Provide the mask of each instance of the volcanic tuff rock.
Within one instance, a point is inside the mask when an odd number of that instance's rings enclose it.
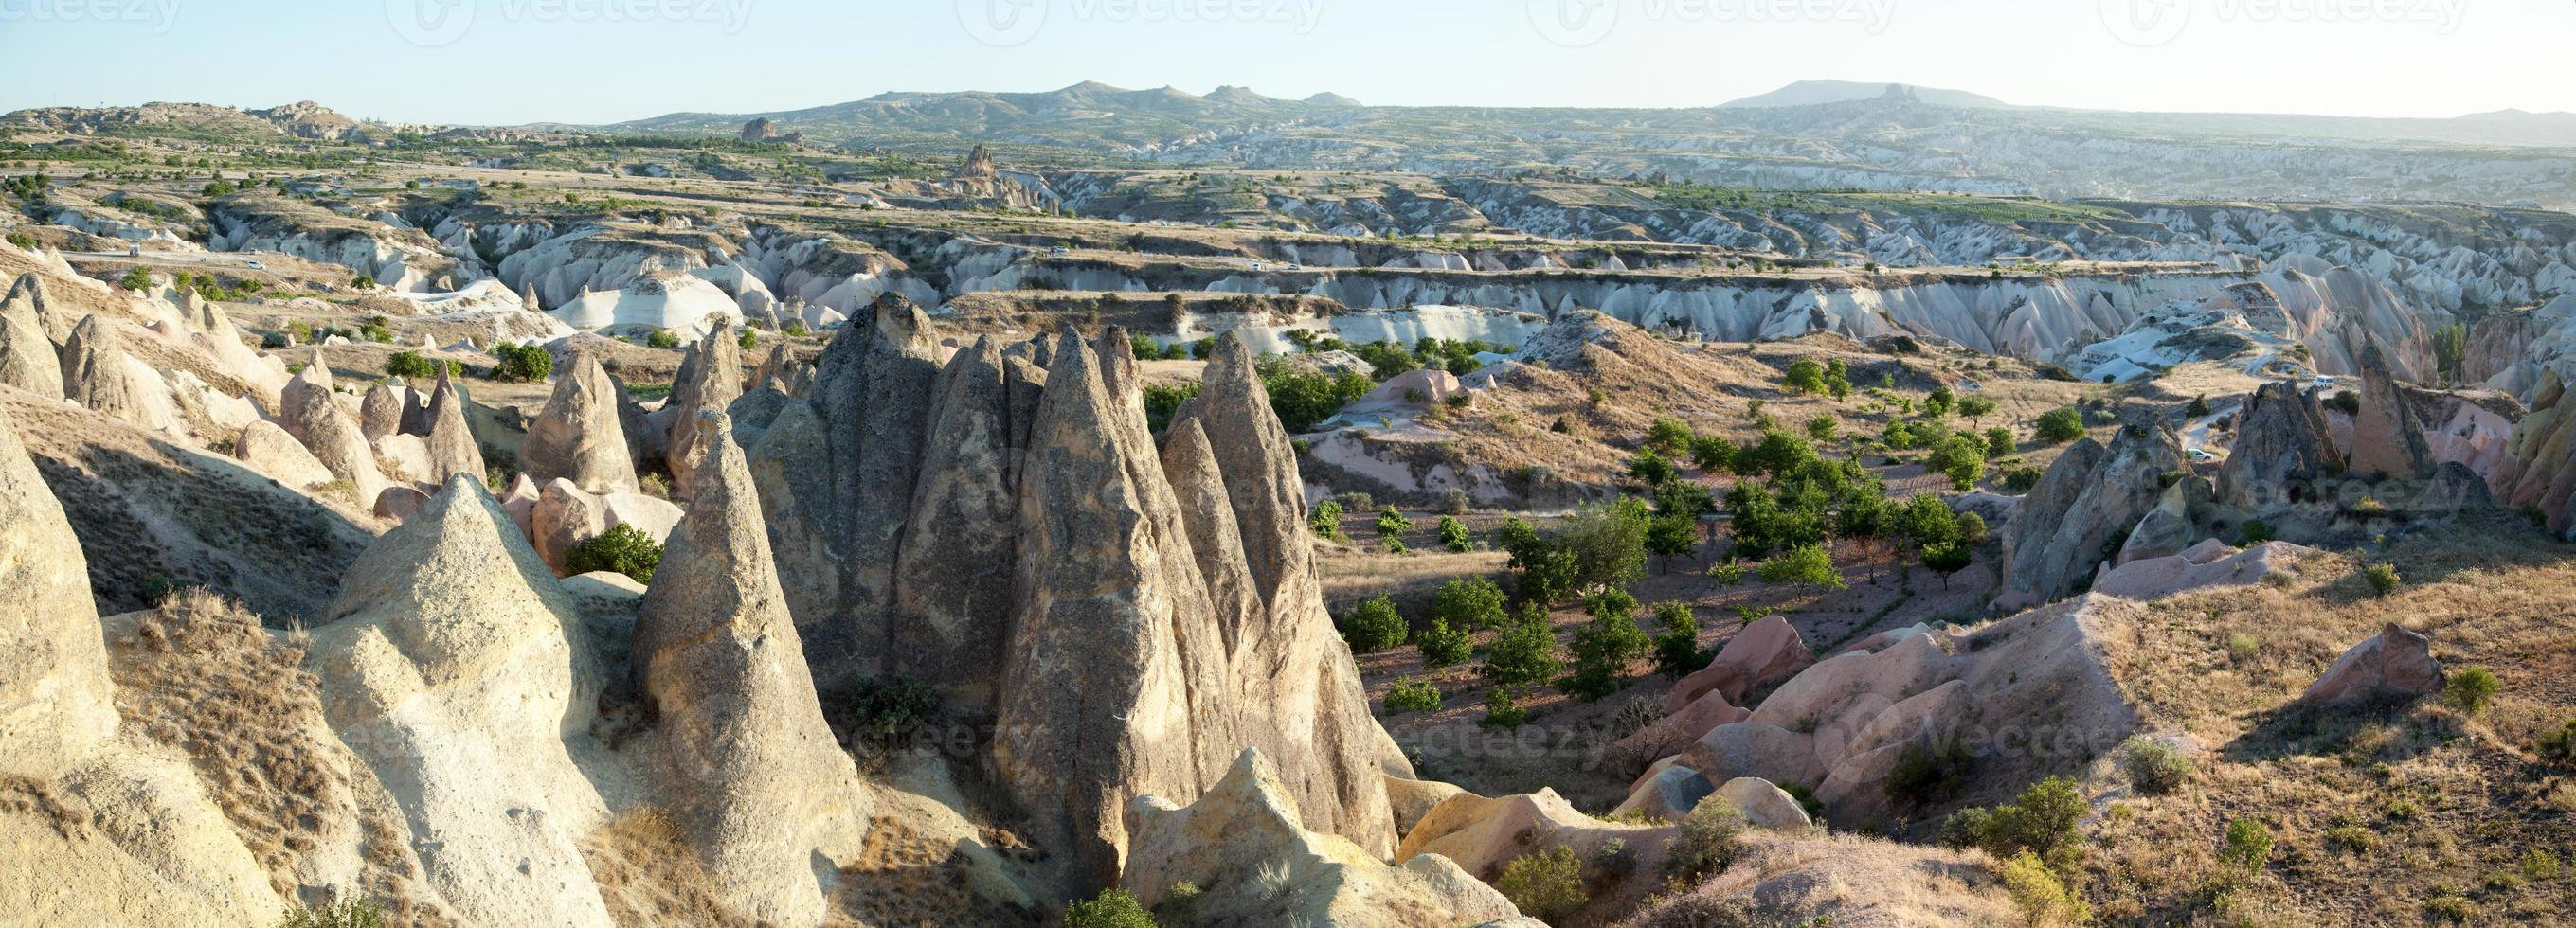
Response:
[[[2363,382],[2360,413],[2355,417],[2350,466],[2356,472],[2423,479],[2430,476],[2434,462],[2420,422],[2375,344],[2365,349],[2360,359]]]
[[[484,459],[467,417],[467,400],[448,372],[443,368],[429,406],[430,429],[427,438],[431,464],[431,483],[442,484],[459,475],[482,479],[486,473]]]
[[[298,374],[283,393],[279,424],[298,440],[340,480],[348,482],[354,492],[353,501],[361,507],[370,507],[385,483],[371,447],[357,425],[334,398],[328,369],[317,361]]]
[[[71,318],[71,312],[53,299],[45,276],[32,271],[19,275],[4,297],[0,297],[0,316],[12,316],[30,324],[51,343],[58,344],[66,340],[80,319]]]
[[[991,678],[985,674],[1003,660],[1003,638],[993,633],[996,618],[1010,613],[1016,567],[1018,486],[1023,421],[1014,420],[1011,387],[999,349],[988,336],[957,354],[940,374],[904,544],[897,564],[887,672],[952,688],[973,705],[989,704]]]
[[[824,423],[825,448],[833,485],[827,537],[836,539],[840,589],[834,618],[813,629],[800,629],[817,654],[818,682],[828,691],[881,669],[894,644],[890,611],[894,598],[894,568],[900,557],[942,354],[926,314],[909,302],[890,295],[878,300],[869,316],[844,328],[819,357],[813,396]],[[782,563],[783,573],[798,569]]]
[[[728,905],[756,917],[786,925],[819,925],[825,918],[825,889],[817,884],[811,861],[819,852],[842,864],[854,862],[871,812],[850,757],[840,749],[824,719],[775,571],[751,475],[723,414],[707,412],[697,424],[711,444],[698,464],[697,491],[642,602],[633,644],[635,675],[668,763],[659,773],[670,781],[666,794],[680,798],[674,816]]]
[[[1133,839],[1121,884],[1149,907],[1162,904],[1181,883],[1202,887],[1190,910],[1193,924],[1301,924],[1388,928],[1424,925],[1468,925],[1518,917],[1518,912],[1504,896],[1438,854],[1420,854],[1395,867],[1339,836],[1305,830],[1295,800],[1271,763],[1257,749],[1245,749],[1220,782],[1185,808],[1155,795],[1137,798],[1125,812]]]
[[[325,711],[332,727],[388,787],[414,834],[435,839],[415,842],[431,884],[470,923],[606,926],[610,921],[576,841],[607,819],[608,809],[580,764],[599,750],[588,735],[602,685],[601,667],[582,636],[569,633],[579,619],[553,576],[476,479],[459,475],[415,517],[381,537],[352,565],[329,612],[332,623],[316,630],[306,664],[321,678]]]
[[[10,656],[0,663],[0,776],[47,780],[70,769],[94,746],[113,736],[118,723],[97,616],[87,578],[87,561],[60,504],[44,482],[9,422],[0,421],[0,590],[0,651]]]
[[[415,405],[410,386],[396,379],[388,378],[372,386],[362,400],[359,421],[360,431],[371,443],[392,435],[401,433],[406,412]]]
[[[697,462],[712,450],[712,443],[699,434],[703,412],[724,413],[742,393],[740,352],[737,343],[721,331],[691,344],[679,368],[668,408],[676,410],[677,416],[671,423],[667,460],[676,496],[683,499],[692,498]]]
[[[2256,512],[2312,497],[2316,480],[2342,471],[2345,463],[2335,444],[2316,393],[2300,391],[2293,383],[2279,382],[2262,385],[2248,400],[2239,414],[2231,454],[2219,468],[2217,494],[2219,503]]]
[[[2350,648],[2302,694],[2301,701],[2324,705],[2347,705],[2385,698],[2411,698],[2440,690],[2445,678],[2443,668],[2430,656],[2428,637],[2392,623],[2379,634]]]
[[[840,588],[833,544],[826,523],[832,509],[823,426],[810,402],[790,400],[748,452],[748,465],[756,484],[787,607],[805,640],[811,641],[807,631],[826,628],[836,606]],[[825,660],[811,643],[807,647],[809,661],[819,668]]]
[[[262,420],[245,427],[233,446],[235,456],[253,468],[299,490],[312,491],[336,479],[335,475],[290,434],[276,424]]]
[[[44,336],[32,314],[0,313],[0,386],[13,386],[52,399],[64,398],[65,383],[56,346]]]
[[[632,450],[621,416],[622,392],[593,354],[577,351],[556,380],[550,399],[531,426],[520,453],[521,472],[541,484],[556,479],[568,480],[579,489],[594,493],[635,492],[638,487]]]
[[[92,315],[82,320],[62,347],[61,356],[65,393],[69,399],[86,407],[148,428],[151,424],[145,413],[145,397],[126,369],[126,358],[112,324],[104,316]]]
[[[2160,423],[2152,425],[2124,425],[2107,450],[2083,438],[2055,461],[2019,507],[2022,514],[2051,514],[2055,517],[2016,518],[2003,529],[2003,591],[1994,602],[1997,609],[2019,609],[2050,602],[2073,593],[2092,578],[2096,566],[2110,559],[2163,494],[2163,476],[2185,470],[2177,434]]]

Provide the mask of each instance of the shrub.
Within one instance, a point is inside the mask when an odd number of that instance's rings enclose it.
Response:
[[[1482,577],[1470,577],[1445,583],[1435,592],[1432,613],[1435,622],[1442,622],[1462,631],[1486,630],[1502,628],[1509,617],[1506,611],[1506,597],[1501,589]]]
[[[1652,515],[1645,501],[1625,497],[1611,503],[1586,505],[1578,508],[1566,521],[1561,543],[1574,555],[1578,587],[1623,586],[1642,578],[1645,574],[1646,538]]]
[[[1064,928],[1157,928],[1157,924],[1133,895],[1123,890],[1113,888],[1104,890],[1093,899],[1074,901],[1067,906],[1063,922]]]
[[[574,575],[602,571],[624,574],[640,583],[650,583],[662,553],[662,545],[631,524],[621,523],[605,532],[576,544],[567,555],[568,570]]]
[[[1669,457],[1677,457],[1688,453],[1696,437],[1691,429],[1683,422],[1678,419],[1667,417],[1659,417],[1652,423],[1644,445]]]
[[[2033,854],[2059,872],[2073,872],[2083,856],[2084,836],[2077,826],[2088,807],[2073,779],[2053,776],[2025,790],[2014,803],[1989,809],[1966,809],[1952,815],[1942,826],[1942,843],[1955,847],[1978,847],[1997,860],[2007,860],[2024,853]]]
[[[1435,616],[1427,629],[1415,636],[1415,643],[1427,668],[1437,670],[1463,663],[1472,655],[1471,634],[1466,628],[1454,628],[1443,620]]]
[[[1623,688],[1627,682],[1630,665],[1653,647],[1652,641],[1636,624],[1633,613],[1634,599],[1614,590],[1627,601],[1625,606],[1599,609],[1591,623],[1574,634],[1570,648],[1575,660],[1574,673],[1562,688],[1568,693],[1586,701],[1597,701]]]
[[[498,360],[490,379],[507,382],[539,382],[549,379],[553,372],[554,363],[552,355],[543,347],[536,345],[515,345],[505,343],[494,346],[493,353]]]
[[[377,280],[370,275],[362,274],[354,276],[348,288],[358,290],[372,290],[378,286]]]
[[[738,347],[743,351],[747,352],[753,350],[757,345],[758,337],[755,330],[745,328],[738,334],[737,341]]]
[[[1740,808],[1724,797],[1712,795],[1701,800],[1681,822],[1668,847],[1662,871],[1667,878],[1695,884],[1723,871],[1733,864],[1742,853],[1742,839],[1750,824]]]
[[[2536,752],[2543,762],[2566,770],[2576,770],[2576,720],[2571,720],[2557,731],[2545,734],[2537,741]]]
[[[1745,569],[1739,561],[1731,559],[1725,562],[1714,564],[1707,570],[1707,576],[1721,586],[1728,587],[1739,585],[1744,581]]]
[[[1791,365],[1784,377],[1782,389],[1795,394],[1824,394],[1827,389],[1824,382],[1825,367],[1812,359],[1800,359]]]
[[[38,245],[38,241],[32,234],[21,231],[13,231],[7,235],[7,240],[10,244],[23,250],[33,251]]]
[[[2385,597],[2395,592],[2401,585],[2401,579],[2392,564],[2373,564],[2364,571],[2365,580],[2377,596]]]
[[[2492,672],[2482,667],[2469,667],[2455,674],[2446,682],[2443,692],[2447,700],[2468,714],[2474,716],[2490,706],[2501,689],[2500,681]]]
[[[2230,823],[2225,833],[2225,844],[2220,855],[2222,862],[2249,876],[2260,871],[2269,858],[2274,841],[2271,831],[2263,823],[2249,818],[2237,818]]]
[[[2045,473],[2043,469],[2030,465],[2017,465],[2004,468],[2001,472],[2004,488],[2016,494],[2026,493],[2036,486]]]
[[[1570,847],[1558,846],[1543,852],[1524,855],[1508,862],[1495,886],[1525,915],[1549,923],[1558,923],[1575,914],[1588,902],[1581,874],[1581,862]]]
[[[1443,515],[1437,525],[1437,535],[1444,548],[1453,552],[1463,553],[1472,550],[1472,537],[1464,525],[1455,518]]]
[[[1385,705],[1388,713],[1421,712],[1437,711],[1442,705],[1443,697],[1438,688],[1430,682],[1408,678],[1403,678],[1395,681],[1385,699]]]
[[[153,281],[152,275],[144,269],[138,267],[131,270],[120,279],[120,286],[124,289],[134,292],[143,292],[148,290],[152,287]]]
[[[1765,582],[1776,583],[1796,582],[1823,589],[1841,590],[1848,587],[1834,566],[1829,555],[1820,545],[1799,545],[1764,563],[1757,572]]]
[[[881,749],[898,749],[910,746],[916,734],[938,711],[943,701],[938,691],[925,684],[906,679],[863,681],[850,696],[851,719],[858,737]]]
[[[667,329],[658,329],[649,335],[646,343],[651,348],[670,349],[679,347],[679,338],[673,330]]]
[[[2260,640],[2248,633],[2238,632],[2230,635],[2227,642],[2231,663],[2242,664],[2250,662],[2259,655],[2261,648]]]
[[[423,356],[415,351],[399,351],[388,357],[385,367],[386,372],[389,376],[408,378],[431,378],[437,376],[441,365]]]
[[[2008,894],[2032,925],[2049,926],[2068,926],[2085,924],[2092,919],[2089,906],[2036,856],[2027,851],[2003,861],[1998,870]]]
[[[1404,532],[1409,531],[1414,527],[1414,523],[1393,506],[1388,506],[1379,513],[1375,525],[1377,533],[1383,538],[1391,539]]]
[[[2554,853],[2542,848],[2532,848],[2525,853],[2521,860],[2521,869],[2525,878],[2537,882],[2545,882],[2557,879],[2562,871],[2562,862]]]
[[[2086,436],[2086,430],[2081,413],[2072,407],[2062,407],[2043,414],[2037,421],[2035,434],[2038,439],[2049,444],[2064,444]]]
[[[1361,603],[1344,622],[1344,637],[1354,652],[1364,654],[1381,652],[1404,644],[1410,629],[1388,597],[1381,595]]]
[[[1343,510],[1340,504],[1334,501],[1326,500],[1317,505],[1310,516],[1309,523],[1310,530],[1316,535],[1329,540],[1340,541],[1344,539],[1340,526]]]
[[[300,906],[289,909],[278,924],[278,928],[383,928],[384,916],[381,906],[372,899],[339,896],[317,909],[307,909]]]
[[[2139,737],[2132,739],[2124,746],[2122,760],[2126,773],[2134,788],[2145,794],[2156,795],[2169,794],[2189,780],[2194,770],[2194,762],[2177,748],[2160,741]]]
[[[1515,731],[1527,721],[1527,710],[1516,706],[1510,686],[1495,686],[1488,694],[1484,702],[1485,714],[1478,721],[1479,728],[1488,731]]]
[[[2257,545],[2276,540],[2278,536],[2275,530],[2267,523],[2259,519],[2249,519],[2241,524],[2240,530],[2246,545]]]
[[[1930,746],[1912,744],[1901,750],[1884,786],[1888,798],[1901,807],[1920,808],[1956,796],[1964,786],[1971,758],[1960,739],[1951,738]]]

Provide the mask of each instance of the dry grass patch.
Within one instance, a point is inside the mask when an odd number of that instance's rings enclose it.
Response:
[[[621,813],[583,842],[581,849],[613,921],[620,925],[676,924],[720,928],[756,928],[763,923],[736,913],[719,903],[710,877],[673,822],[656,808],[641,807]]]

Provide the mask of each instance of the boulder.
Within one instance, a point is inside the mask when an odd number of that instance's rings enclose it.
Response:
[[[1795,798],[1775,784],[1758,778],[1743,777],[1730,780],[1716,790],[1716,794],[1733,803],[1754,826],[1785,832],[1800,832],[1812,827],[1813,822],[1807,811]]]
[[[1634,814],[1648,821],[1680,822],[1704,799],[1716,791],[1710,782],[1696,771],[1679,763],[1677,759],[1668,759],[1657,764],[1632,790],[1628,797],[1612,811],[1611,818],[1622,819]]]
[[[589,493],[634,492],[638,487],[631,446],[620,415],[623,392],[590,353],[576,353],[565,370],[559,373],[549,400],[531,426],[518,458],[521,472],[541,485],[560,478]]]
[[[580,850],[580,840],[609,819],[607,806],[575,759],[605,754],[589,737],[601,688],[599,661],[570,629],[579,621],[561,587],[477,480],[459,476],[415,517],[377,539],[349,570],[324,626],[314,630],[306,664],[319,677],[330,727],[369,765],[414,834],[436,839],[415,841],[426,879],[467,923],[607,926],[611,922]]]
[[[72,769],[115,733],[118,721],[99,619],[89,585],[87,559],[58,500],[44,481],[10,423],[0,419],[0,587],[10,592],[0,603],[0,667],[0,777],[47,781]]]
[[[1730,703],[1742,701],[1747,693],[1785,680],[1813,663],[1813,656],[1794,627],[1777,614],[1751,624],[1732,637],[1708,666],[1681,679],[1664,698],[1667,712],[1677,712],[1711,692],[1719,693]]]
[[[248,425],[234,443],[234,456],[254,470],[278,480],[282,484],[299,490],[312,491],[338,478],[282,427],[266,421],[259,421]]]
[[[2126,538],[2114,563],[2124,564],[2143,558],[2163,557],[2179,553],[2198,539],[2203,516],[2209,513],[2214,496],[2208,481],[2195,475],[2184,475],[2170,486]]]
[[[430,498],[427,494],[413,487],[398,486],[385,488],[372,504],[372,514],[378,518],[395,523],[406,521],[426,507]]]
[[[1190,908],[1192,924],[1288,924],[1391,928],[1480,924],[1519,917],[1510,901],[1446,858],[1432,853],[1409,855],[1396,867],[1338,835],[1305,830],[1294,796],[1258,749],[1246,749],[1221,780],[1187,807],[1153,796],[1141,797],[1128,807],[1126,829],[1132,836],[1121,885],[1148,907],[1161,905],[1182,882],[1202,889]]]
[[[370,505],[385,484],[373,452],[359,428],[334,398],[327,369],[317,363],[300,372],[285,390],[279,424],[307,448],[338,480],[348,483],[353,492],[349,501],[356,506]]]
[[[2454,461],[2440,464],[2432,479],[2411,503],[2411,509],[2418,514],[2436,517],[2483,511],[2494,508],[2496,502],[2485,479],[2465,465]]]
[[[410,386],[395,379],[389,378],[372,386],[362,400],[359,424],[361,433],[371,442],[377,442],[389,436],[401,433],[405,414],[415,403]]]
[[[1652,724],[1602,749],[1600,761],[1618,770],[1635,769],[1660,758],[1675,755],[1716,727],[1746,720],[1752,712],[1731,704],[1723,692],[1711,689],[1680,710],[1671,712]]]
[[[530,538],[542,562],[559,577],[571,574],[568,559],[572,548],[584,541],[602,534],[610,527],[604,503],[599,497],[581,490],[568,480],[558,478],[544,485],[531,511]]]
[[[1911,695],[1881,711],[1845,743],[1841,757],[1830,761],[1828,775],[1815,789],[1817,798],[1832,812],[1837,823],[1848,827],[1873,818],[1884,818],[1889,806],[1887,783],[1907,749],[1929,750],[1975,720],[1976,709],[1963,681],[1951,680],[1927,691]]]
[[[712,878],[717,896],[734,910],[781,925],[818,925],[827,918],[825,891],[811,863],[818,854],[844,866],[855,863],[872,808],[849,755],[840,749],[825,721],[774,568],[752,478],[723,413],[702,412],[692,432],[706,437],[710,447],[696,463],[695,498],[666,548],[662,567],[644,594],[634,633],[633,657],[638,689],[655,724],[652,743],[666,759],[655,772],[676,802],[669,811]]]
[[[16,387],[49,399],[63,399],[66,384],[56,347],[31,323],[12,315],[0,315],[0,386]]]
[[[1612,824],[1583,814],[1551,789],[1543,789],[1536,793],[1489,799],[1468,793],[1451,798],[1433,809],[1408,834],[1393,858],[1400,863],[1430,854],[1445,857],[1470,873],[1489,880],[1496,879],[1511,859],[1556,847],[1567,847],[1586,860],[1607,843],[1617,839],[1644,860],[1658,858],[1674,833],[1674,828]]]
[[[1433,808],[1448,799],[1466,792],[1463,788],[1447,783],[1419,780],[1389,775],[1382,780],[1394,818],[1397,834],[1409,832],[1416,823]]]
[[[2290,573],[2295,562],[2315,552],[2311,549],[2284,542],[2268,542],[2240,552],[2214,539],[2206,540],[2179,554],[2131,561],[2115,568],[2107,565],[2093,583],[2093,592],[2144,602],[2204,589],[2255,585],[2274,573]]]
[[[1820,783],[1826,767],[1817,759],[1813,736],[1766,723],[1749,721],[1721,726],[1712,730],[1681,753],[1681,764],[1713,783],[1749,776],[1777,783]]]
[[[2303,702],[2325,706],[2350,705],[2384,699],[2410,699],[2440,691],[2446,677],[2440,664],[2430,656],[2428,637],[2391,623],[2380,634],[2349,649],[2300,697]]]

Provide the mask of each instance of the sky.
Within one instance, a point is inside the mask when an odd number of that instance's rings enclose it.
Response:
[[[605,123],[683,111],[738,113],[787,110],[865,98],[888,90],[1043,91],[1090,79],[1134,89],[1170,85],[1199,94],[1228,83],[1287,98],[1333,91],[1382,105],[1696,107],[1765,92],[1805,77],[1892,82],[1975,91],[2016,103],[2109,109],[2445,117],[2493,110],[2576,111],[2576,83],[2561,56],[2576,27],[2576,4],[2563,0],[903,0],[0,0],[0,109],[186,101],[250,107],[311,99],[360,118],[436,124]]]

